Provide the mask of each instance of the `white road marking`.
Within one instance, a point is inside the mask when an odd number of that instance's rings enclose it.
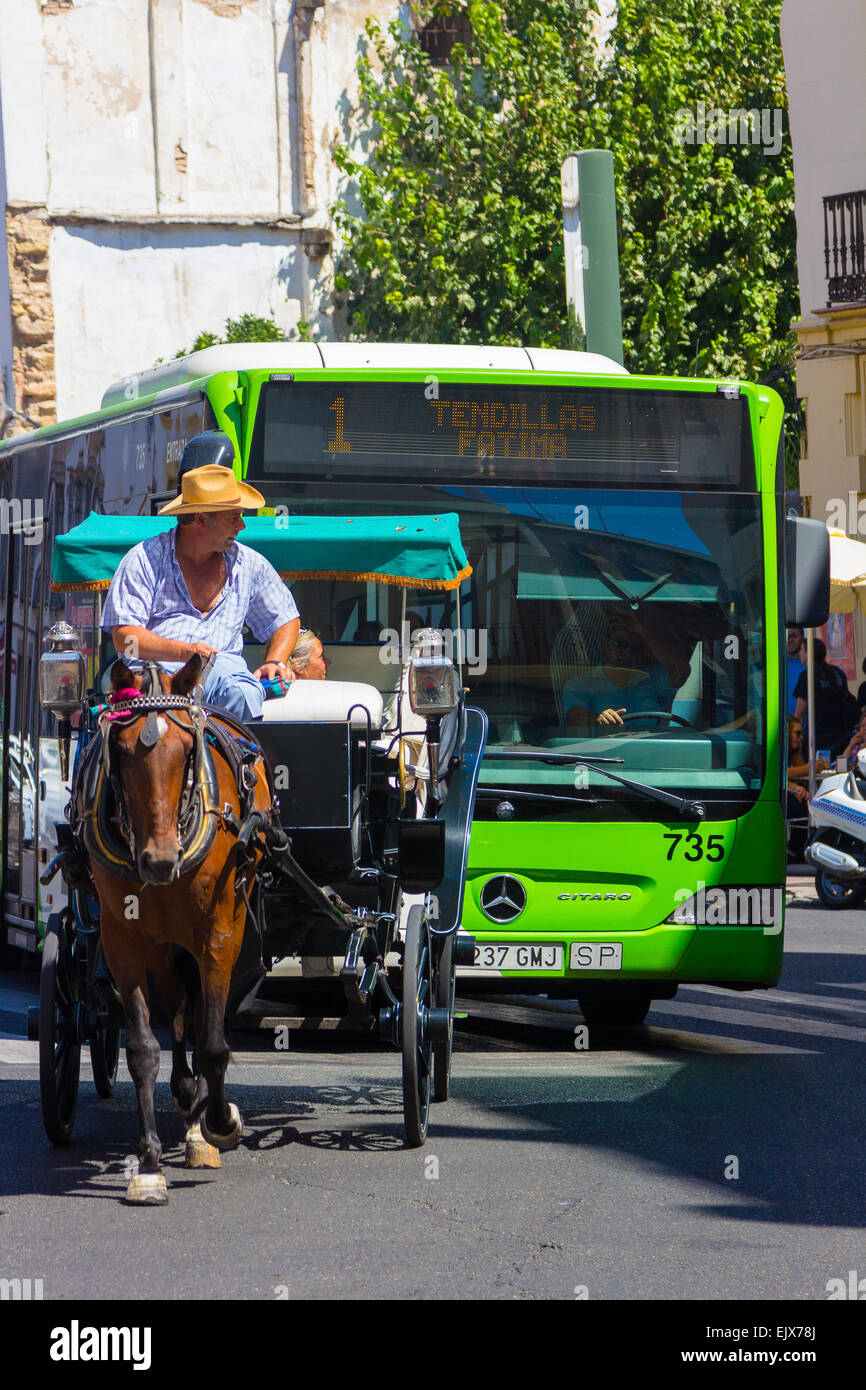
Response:
[[[38,1043],[24,1040],[11,1038],[6,1035],[0,1035],[0,1063],[24,1065],[38,1065]]]

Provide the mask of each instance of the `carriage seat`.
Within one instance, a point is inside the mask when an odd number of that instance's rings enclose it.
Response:
[[[300,680],[293,682],[286,694],[263,702],[262,722],[276,723],[345,722],[351,717],[351,728],[361,730],[367,727],[367,711],[369,711],[371,729],[375,732],[381,730],[383,722],[383,696],[375,687],[359,682]]]

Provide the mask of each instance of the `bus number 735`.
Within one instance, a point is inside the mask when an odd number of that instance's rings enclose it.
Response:
[[[709,835],[706,840],[706,850],[704,846],[704,837],[698,832],[678,833],[664,833],[663,838],[672,841],[666,856],[668,862],[672,861],[674,853],[680,841],[684,841],[683,856],[687,861],[696,862],[704,858],[711,862],[720,862],[724,857],[725,852],[722,834]]]

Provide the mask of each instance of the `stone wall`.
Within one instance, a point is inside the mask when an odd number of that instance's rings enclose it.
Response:
[[[51,424],[56,417],[56,387],[54,349],[54,315],[50,277],[50,227],[44,207],[10,205],[6,208],[6,230],[8,253],[12,326],[12,369],[16,410],[27,419],[10,417],[3,430],[5,436],[39,425]]]
[[[409,18],[407,0],[0,0],[0,193],[10,272],[9,298],[0,282],[0,375],[8,403],[39,424],[96,410],[107,385],[188,347],[202,329],[220,334],[227,317],[272,316],[283,334],[292,334],[302,319],[319,337],[333,334],[331,209],[343,186],[332,156],[336,141],[366,150],[369,132],[355,132],[350,117],[357,92],[356,63],[367,18]],[[27,427],[13,415],[6,432]]]

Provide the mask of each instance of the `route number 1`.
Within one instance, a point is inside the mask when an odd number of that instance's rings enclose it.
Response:
[[[351,451],[351,444],[344,439],[344,420],[345,398],[337,396],[328,409],[335,412],[336,420],[336,425],[335,429],[336,437],[333,441],[329,441],[327,447],[328,452],[347,452]]]

